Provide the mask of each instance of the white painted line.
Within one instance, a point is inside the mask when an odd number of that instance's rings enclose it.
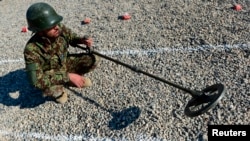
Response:
[[[186,52],[203,51],[209,51],[214,49],[215,50],[220,50],[237,49],[250,49],[250,45],[244,44],[237,44],[235,45],[220,45],[214,46],[210,45],[206,45],[195,47],[186,47],[168,48],[162,48],[143,50],[130,50],[132,49],[126,50],[106,51],[100,51],[101,54],[108,55],[147,55],[153,53],[157,53],[174,52]],[[11,63],[15,63],[24,62],[24,59],[22,58],[18,58],[20,59],[6,60],[0,60],[0,65],[2,64]]]
[[[25,138],[23,139],[32,138],[47,140],[60,141],[68,140],[66,141],[77,140],[83,140],[85,139],[86,141],[86,137],[82,136],[75,136],[69,135],[71,136],[59,135],[53,136],[41,133],[31,132],[30,133],[24,132],[20,133],[16,132],[12,132],[4,131],[0,130],[0,135],[8,137],[19,138]]]
[[[13,59],[13,60],[6,59],[8,60],[0,60],[0,65],[3,64],[10,63],[14,63],[23,62],[25,60],[21,58],[17,59]]]
[[[80,141],[84,140],[93,141],[110,141],[115,140],[126,141],[129,139],[123,138],[118,138],[120,139],[115,138],[101,137],[95,137],[91,135],[60,135],[62,134],[56,135],[54,136],[42,133],[30,132],[21,132],[23,133],[17,132],[12,132],[4,131],[0,130],[0,136],[5,137],[11,137],[16,139],[20,138],[27,139],[31,139],[29,138],[36,139],[48,140],[59,141]],[[155,137],[149,137],[145,135],[138,133],[136,134],[135,135],[135,140],[142,140],[159,141],[163,139],[153,138]]]
[[[101,51],[100,53],[108,55],[142,55],[147,55],[153,53],[157,53],[174,52],[186,52],[203,51],[209,51],[214,49],[215,50],[222,50],[235,49],[239,48],[240,49],[250,49],[250,45],[244,44],[238,44],[236,45],[220,45],[214,46],[210,45],[206,45],[195,47],[185,47],[167,48],[159,48],[155,49],[141,50],[126,50],[108,51]]]

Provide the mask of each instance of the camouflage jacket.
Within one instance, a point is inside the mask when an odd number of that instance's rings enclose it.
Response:
[[[27,74],[30,82],[31,82],[31,84],[40,89],[44,89],[49,88],[49,87],[55,85],[59,85],[68,82],[69,80],[66,70],[66,60],[68,53],[68,49],[69,45],[71,45],[79,43],[81,38],[79,37],[64,25],[63,24],[59,24],[59,26],[61,30],[61,34],[54,42],[50,42],[49,38],[38,36],[40,35],[36,34],[33,36],[31,38],[27,43],[24,50],[24,56]]]

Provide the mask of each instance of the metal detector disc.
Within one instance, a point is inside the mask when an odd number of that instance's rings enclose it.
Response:
[[[225,91],[225,86],[222,84],[214,84],[214,85],[207,87],[204,89],[202,91],[203,94],[199,96],[195,97],[192,98],[188,103],[185,108],[184,112],[186,116],[192,117],[197,116],[206,112],[210,109],[216,106],[216,105],[224,95]]]

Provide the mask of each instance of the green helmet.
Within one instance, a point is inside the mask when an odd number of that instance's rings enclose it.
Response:
[[[27,11],[26,16],[27,21],[28,25],[28,29],[33,32],[38,32],[43,30],[48,29],[56,25],[62,21],[63,17],[57,14],[55,10],[49,4],[41,2],[37,3],[36,3],[30,6]]]

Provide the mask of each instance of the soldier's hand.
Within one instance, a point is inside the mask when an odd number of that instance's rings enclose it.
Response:
[[[87,36],[86,36],[82,38],[81,41],[81,42],[87,46],[87,47],[91,47],[93,43],[93,39],[91,37]]]
[[[79,88],[83,87],[84,83],[84,80],[82,76],[74,73],[68,73],[68,75],[70,82],[74,84],[75,86]]]

